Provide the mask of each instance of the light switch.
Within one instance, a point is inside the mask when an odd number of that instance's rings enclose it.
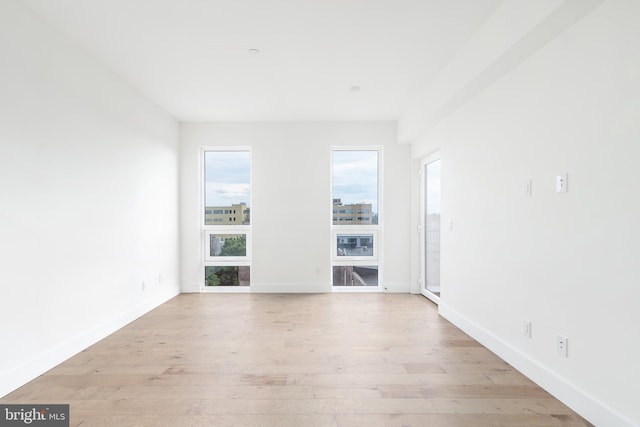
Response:
[[[525,197],[531,197],[532,195],[532,184],[531,180],[524,180],[522,184],[522,195]]]
[[[556,192],[561,193],[567,192],[568,190],[568,174],[564,173],[566,174],[561,174],[556,176]]]

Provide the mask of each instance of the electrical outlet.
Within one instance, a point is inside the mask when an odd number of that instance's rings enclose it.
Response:
[[[567,338],[560,335],[558,335],[557,338],[557,353],[562,356],[564,357],[568,357],[568,340]]]
[[[145,291],[146,290],[146,286],[145,281],[142,281],[142,291]]]
[[[532,326],[531,321],[525,320],[523,320],[522,327],[522,332],[525,337],[530,338],[532,337]]]

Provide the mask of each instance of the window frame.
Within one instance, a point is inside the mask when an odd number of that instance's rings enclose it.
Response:
[[[383,215],[384,198],[383,189],[384,147],[379,145],[341,146],[331,145],[330,150],[330,167],[329,171],[330,181],[329,187],[330,193],[329,219],[331,240],[330,245],[331,262],[330,275],[330,285],[333,292],[355,292],[380,291],[384,289],[383,280],[383,266],[382,253],[384,214]],[[333,193],[334,169],[334,155],[335,151],[377,151],[377,224],[333,224],[333,212],[334,208],[333,201],[336,197]],[[333,268],[342,266],[366,267],[377,266],[377,286],[333,286]],[[374,239],[373,246],[373,256],[341,256],[337,254],[337,235],[362,235],[372,234]]]
[[[251,284],[252,227],[253,185],[253,151],[251,146],[206,146],[200,148],[199,162],[200,180],[199,190],[200,194],[200,213],[199,217],[201,230],[201,258],[199,279],[200,285],[200,292],[227,292],[235,293],[250,292]],[[206,166],[205,153],[210,152],[239,152],[237,151],[249,152],[249,184],[250,192],[248,206],[250,210],[250,224],[217,224],[205,224],[206,218],[206,185],[205,178]],[[250,277],[248,286],[224,286],[214,287],[205,285],[205,267],[214,267],[237,266],[248,266]],[[246,256],[234,256],[212,257],[210,255],[210,234],[246,234]]]
[[[377,263],[378,259],[378,251],[379,229],[367,229],[355,233],[349,232],[345,232],[348,230],[333,229],[331,234],[332,236],[332,261],[336,261],[341,263],[345,261],[349,262],[356,261],[372,262]],[[372,256],[338,255],[338,236],[346,236],[367,235],[371,235],[373,240],[372,249]],[[342,226],[350,230],[354,229],[349,226]]]
[[[220,232],[217,230],[208,229],[204,230],[204,239],[204,262],[212,262],[217,264],[223,262],[237,262],[250,261],[251,245],[251,235],[246,231]],[[210,245],[211,240],[210,235],[245,235],[246,248],[245,251],[246,255],[242,256],[211,256]]]

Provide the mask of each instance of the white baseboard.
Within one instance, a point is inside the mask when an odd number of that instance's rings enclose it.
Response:
[[[404,294],[411,293],[411,285],[406,282],[386,282],[381,286],[381,291],[389,293],[402,293]]]
[[[308,283],[304,284],[296,283],[251,283],[251,292],[256,293],[330,293],[337,290],[341,292],[376,292],[399,293],[409,293],[409,285],[406,283],[388,283],[380,287],[364,287],[360,286],[348,287],[344,287],[337,289],[332,288],[331,284],[325,283]]]
[[[326,293],[331,292],[331,287],[325,282],[323,283],[252,283],[250,288],[252,293]]]
[[[493,352],[515,368],[597,427],[638,427],[638,425],[567,381],[556,373],[496,336],[488,330],[480,326],[454,309],[441,302],[439,306],[439,314]]]
[[[205,288],[204,292],[219,293],[243,293],[247,292],[260,293],[331,293],[337,289],[332,288],[331,284],[326,282],[308,283],[292,282],[294,283],[270,283],[260,282],[258,283],[251,283],[251,287],[215,287]],[[352,289],[342,288],[341,291],[352,292],[360,292],[365,291],[395,293],[409,293],[410,287],[409,283],[393,283],[386,283],[380,287],[370,287],[374,289],[366,289],[366,287],[353,287]],[[187,289],[182,289],[181,293],[195,293],[202,292],[198,284],[195,290],[193,286]]]
[[[7,371],[3,372],[0,376],[0,397],[3,397],[90,346],[179,294],[178,290],[172,289],[168,292],[154,294],[153,297],[130,309],[115,316],[110,320],[90,329],[76,337],[71,338]]]

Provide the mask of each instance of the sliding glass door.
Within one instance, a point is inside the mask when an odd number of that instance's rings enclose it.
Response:
[[[441,214],[441,161],[439,152],[422,160],[422,186],[421,221],[421,253],[422,265],[421,292],[430,299],[438,304],[440,297],[440,260]]]

